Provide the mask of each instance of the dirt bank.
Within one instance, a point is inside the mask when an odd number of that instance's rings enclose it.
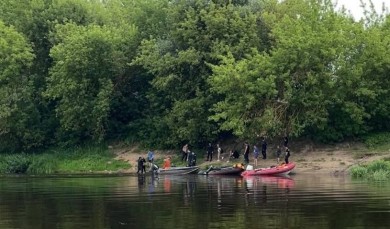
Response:
[[[321,146],[310,144],[295,143],[297,144],[290,146],[291,152],[290,161],[294,161],[297,165],[293,172],[298,173],[324,173],[336,175],[346,174],[352,165],[364,163],[383,158],[390,157],[390,149],[384,152],[374,152],[367,149],[362,145],[347,143],[329,146]],[[133,168],[120,172],[135,173],[137,168],[137,159],[141,156],[146,157],[147,151],[139,149],[137,146],[124,148],[122,147],[111,147],[113,151],[117,156],[116,159],[124,160],[131,164]],[[266,160],[258,159],[258,167],[267,167],[276,164],[275,149],[271,147],[268,147]],[[229,145],[224,150],[225,152],[222,156],[223,158],[220,163],[215,161],[211,162],[204,161],[205,158],[198,158],[198,165],[202,167],[216,163],[219,165],[229,164],[228,157]],[[173,156],[178,155],[179,150],[175,151],[163,151],[155,150],[155,159],[163,158],[167,155]],[[240,162],[243,160],[242,156],[235,162]],[[252,154],[250,154],[251,164],[253,164]],[[216,159],[216,154],[214,154],[214,158]]]

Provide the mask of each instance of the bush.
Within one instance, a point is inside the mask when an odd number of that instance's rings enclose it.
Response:
[[[357,178],[363,178],[369,180],[375,180],[377,181],[382,180],[386,180],[390,179],[390,163],[389,161],[379,160],[380,161],[375,161],[367,165],[361,166],[353,166],[350,171],[352,177]]]
[[[383,170],[384,171],[390,171],[390,163],[383,160],[377,160],[379,161],[375,161],[371,163],[367,166],[368,172],[375,172]]]
[[[390,171],[382,170],[378,170],[380,171],[375,171],[371,176],[372,180],[378,181],[382,181],[390,179]]]
[[[4,155],[2,159],[0,160],[2,161],[0,164],[1,164],[0,168],[2,173],[6,173],[21,174],[26,173],[31,163],[31,157],[25,154],[13,154],[11,155]]]
[[[363,138],[363,140],[366,146],[370,148],[374,148],[378,146],[379,145],[388,144],[390,141],[390,132],[383,132],[381,133],[377,133],[368,135]]]
[[[50,174],[55,172],[58,164],[57,161],[54,156],[45,154],[47,155],[41,155],[32,157],[31,163],[27,171],[27,173],[36,174]]]
[[[352,176],[353,177],[358,178],[362,178],[366,176],[367,176],[367,168],[362,166],[353,166],[350,171]]]

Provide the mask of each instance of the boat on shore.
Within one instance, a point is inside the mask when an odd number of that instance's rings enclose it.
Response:
[[[222,167],[215,167],[211,166],[208,170],[199,172],[198,174],[203,175],[240,175],[244,170],[244,166],[240,166],[234,165],[236,166]]]
[[[191,167],[172,167],[164,169],[160,168],[157,171],[158,174],[163,175],[180,175],[191,174],[195,174],[198,172],[199,168],[198,166],[193,166]]]
[[[240,174],[243,176],[249,176],[268,175],[288,175],[295,167],[295,163],[291,162],[287,164],[284,163],[280,165],[268,167],[269,168],[261,168],[250,170],[246,170]]]

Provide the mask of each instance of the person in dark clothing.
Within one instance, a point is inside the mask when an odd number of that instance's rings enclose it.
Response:
[[[287,136],[285,136],[283,142],[283,146],[286,147],[288,146],[288,141],[289,141]]]
[[[146,161],[143,157],[139,157],[138,162],[138,168],[137,173],[144,173],[146,172],[145,165]]]
[[[250,147],[248,143],[246,141],[244,145],[245,146],[244,151],[244,160],[246,164],[249,164],[249,157]]]
[[[213,147],[211,143],[209,143],[207,149],[207,161],[212,161],[213,151],[214,151]]]
[[[188,154],[188,167],[196,166],[196,156],[195,152],[188,152],[189,156]]]
[[[239,157],[240,156],[238,151],[236,150],[232,151],[234,150],[231,150],[229,151],[230,159],[238,159]]]
[[[286,149],[285,154],[285,163],[288,164],[289,163],[290,151],[288,147],[285,147],[285,151]]]
[[[266,159],[267,143],[265,139],[266,138],[263,138],[262,143],[262,151],[263,159]]]

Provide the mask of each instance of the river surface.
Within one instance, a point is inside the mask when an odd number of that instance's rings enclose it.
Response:
[[[84,176],[52,177],[32,177],[22,176],[0,177],[0,229],[25,228],[31,229],[40,228],[169,228],[235,228],[386,228],[390,228],[390,182],[384,183],[352,180],[347,176],[336,177],[328,175],[295,174],[289,178],[271,177],[257,177],[249,178],[193,175],[181,176],[111,176],[89,177]]]

